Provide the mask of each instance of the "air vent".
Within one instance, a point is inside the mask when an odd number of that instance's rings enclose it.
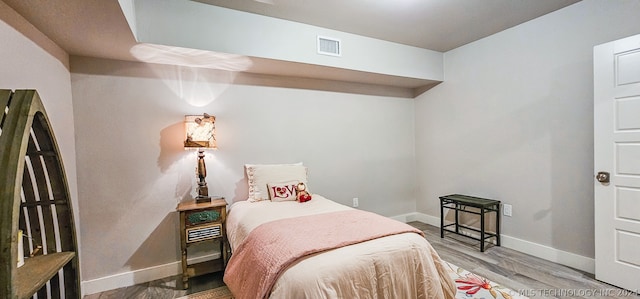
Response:
[[[328,55],[333,56],[341,56],[341,49],[340,40],[338,39],[320,36],[318,36],[317,44],[318,50],[318,54]]]

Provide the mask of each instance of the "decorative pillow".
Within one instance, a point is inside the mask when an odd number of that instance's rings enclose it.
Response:
[[[271,183],[267,184],[269,195],[270,200],[275,202],[286,201],[296,201],[296,187],[299,181],[286,181],[288,182],[275,183]]]
[[[248,201],[253,202],[260,201],[269,199],[269,192],[267,189],[267,184],[275,182],[300,181],[307,183],[307,168],[301,163],[297,163],[293,164],[245,164],[245,167],[248,180],[249,190],[249,196]]]

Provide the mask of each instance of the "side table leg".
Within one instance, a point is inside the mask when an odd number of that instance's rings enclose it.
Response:
[[[441,198],[440,203],[440,212],[441,217],[440,218],[440,226],[441,238],[444,238],[444,202]]]
[[[501,224],[500,217],[500,203],[496,204],[496,229],[495,227],[496,235],[496,245],[499,246],[500,246],[500,228]]]
[[[221,241],[222,244],[221,249],[223,265],[223,269],[226,269],[227,262],[228,260],[228,253],[227,248],[226,239],[223,238]]]
[[[186,248],[182,250],[182,271],[183,271],[182,275],[183,289],[188,289],[188,279],[189,277],[187,267],[187,252]]]
[[[181,257],[182,267],[182,273],[183,289],[188,289],[188,273],[187,256],[186,231],[185,225],[186,221],[186,213],[183,211],[181,211],[179,216],[180,218],[180,231],[181,247],[182,259]]]
[[[483,206],[481,209],[481,230],[480,234],[481,234],[480,238],[481,244],[480,243],[481,252],[484,252],[485,238],[485,209]]]
[[[459,211],[460,207],[458,203],[455,203],[455,230],[456,234],[459,234]]]

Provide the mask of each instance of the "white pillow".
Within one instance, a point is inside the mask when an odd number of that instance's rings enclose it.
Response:
[[[275,183],[268,183],[267,186],[269,195],[269,199],[274,202],[287,201],[296,201],[296,188],[299,182],[294,180],[292,181],[283,182]]]
[[[267,184],[275,182],[295,181],[307,183],[307,168],[301,163],[297,163],[293,164],[245,164],[245,168],[248,180],[249,190],[249,196],[248,200],[252,202],[260,201],[269,199],[269,193],[267,188]]]

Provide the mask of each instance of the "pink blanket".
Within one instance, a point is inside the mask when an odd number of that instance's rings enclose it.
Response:
[[[236,299],[253,298],[264,298],[268,297],[274,284],[282,272],[299,259],[308,255],[391,235],[412,232],[424,235],[421,231],[409,225],[369,212],[358,210],[348,210],[307,216],[282,219],[265,223],[255,228],[241,245],[234,252],[227,266],[224,277],[224,281]]]

